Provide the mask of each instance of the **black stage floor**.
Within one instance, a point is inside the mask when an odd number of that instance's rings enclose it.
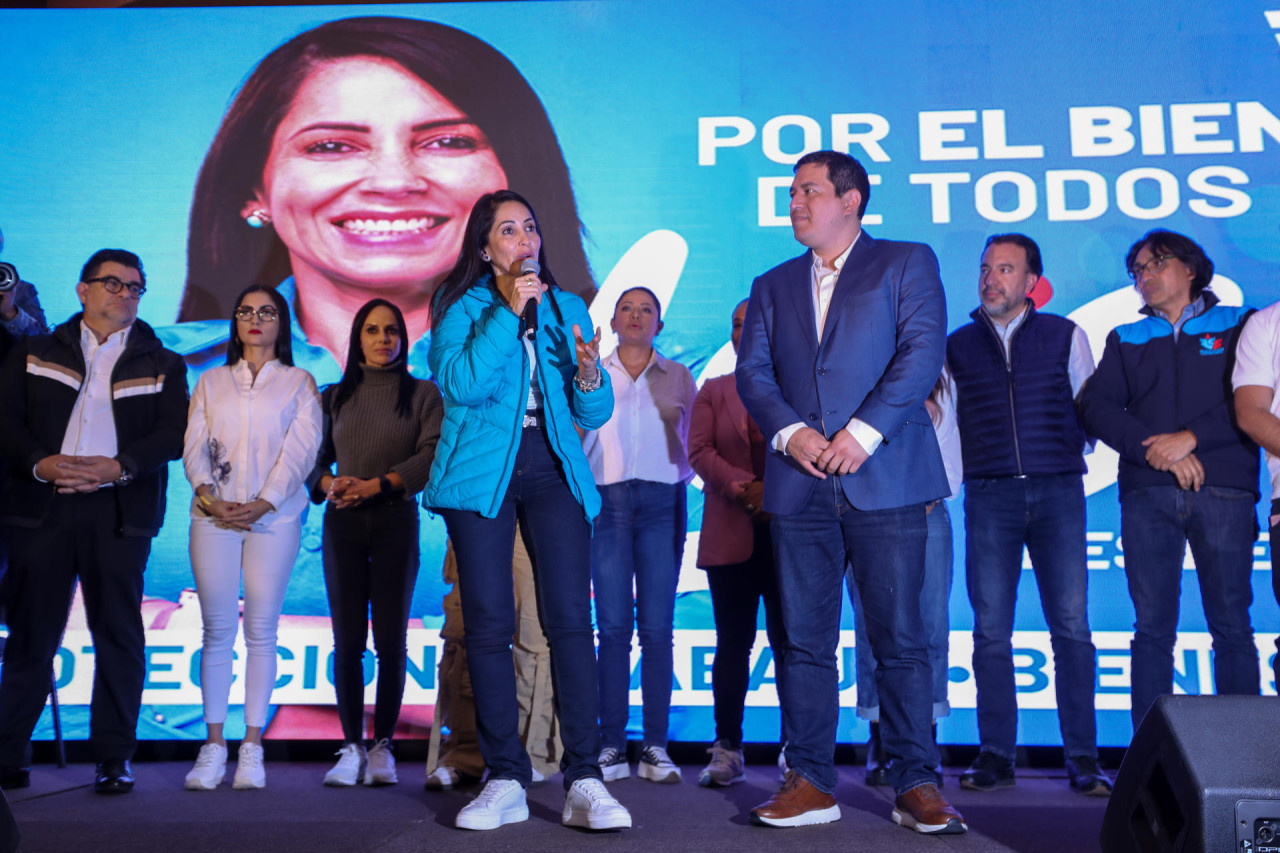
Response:
[[[189,761],[135,762],[137,788],[132,794],[112,797],[92,793],[92,765],[34,765],[31,789],[6,792],[22,834],[22,853],[149,851],[156,853],[294,853],[399,853],[403,851],[589,850],[646,851],[726,850],[883,851],[943,850],[1080,853],[1099,849],[1098,834],[1107,800],[1073,794],[1062,770],[1019,767],[1017,787],[990,794],[961,791],[956,780],[962,768],[947,768],[944,792],[968,820],[969,834],[938,839],[920,836],[891,824],[892,795],[888,789],[866,787],[861,769],[841,767],[837,796],[843,819],[829,825],[783,830],[750,826],[747,812],[777,788],[777,768],[766,764],[750,765],[745,782],[721,790],[696,787],[697,765],[683,764],[685,780],[681,785],[658,785],[633,778],[610,784],[611,791],[633,812],[633,829],[620,833],[595,834],[560,826],[563,792],[559,776],[529,790],[530,821],[479,834],[453,829],[453,818],[476,789],[431,794],[422,790],[425,769],[421,760],[401,760],[399,785],[385,788],[330,789],[320,784],[328,764],[315,761],[269,761],[267,787],[259,791],[232,791],[230,771],[224,786],[213,792],[189,792],[181,789]]]

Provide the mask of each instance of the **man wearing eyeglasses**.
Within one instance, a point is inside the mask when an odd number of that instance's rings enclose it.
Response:
[[[1252,308],[1223,306],[1209,287],[1214,267],[1200,245],[1182,234],[1158,229],[1149,232],[1130,248],[1125,263],[1144,302],[1146,318],[1111,331],[1097,370],[1081,392],[1080,408],[1087,430],[1117,451],[1124,566],[1136,614],[1135,633],[1131,645],[1131,713],[1135,729],[1158,696],[1173,692],[1173,658],[1185,548],[1190,545],[1209,630],[1213,638],[1215,687],[1218,694],[1259,694],[1259,661],[1249,614],[1259,468],[1258,446],[1237,427],[1232,406],[1231,378],[1237,340]]]
[[[13,476],[0,510],[0,521],[8,527],[11,565],[6,585],[10,630],[0,682],[0,788],[27,787],[30,775],[23,764],[28,742],[48,695],[52,662],[58,649],[77,578],[80,582],[96,660],[89,739],[96,758],[95,791],[125,794],[134,784],[131,767],[145,668],[143,627],[140,612],[144,570],[153,538],[163,522],[168,462],[181,456],[188,403],[185,365],[179,356],[163,348],[150,327],[135,318],[146,285],[140,260],[131,252],[104,248],[85,263],[77,290],[84,309],[50,333],[21,339],[0,370],[0,448]]]

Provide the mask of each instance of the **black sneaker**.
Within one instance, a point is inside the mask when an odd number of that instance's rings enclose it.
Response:
[[[630,774],[630,769],[625,751],[612,747],[605,747],[599,755],[598,760],[604,781],[610,782],[628,778]]]
[[[1066,767],[1072,789],[1086,796],[1108,797],[1112,790],[1112,781],[1100,767],[1096,758],[1092,756],[1083,755],[1066,758]]]
[[[985,792],[1016,785],[1014,761],[989,751],[981,751],[969,768],[959,778],[960,788]]]

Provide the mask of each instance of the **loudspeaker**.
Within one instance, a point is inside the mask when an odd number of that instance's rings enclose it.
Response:
[[[1280,699],[1275,697],[1233,696],[1162,696],[1144,717],[1122,762],[1103,821],[1101,839],[1103,853],[1226,853],[1280,853]]]

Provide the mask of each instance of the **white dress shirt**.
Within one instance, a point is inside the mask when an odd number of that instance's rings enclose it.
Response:
[[[118,438],[114,419],[112,377],[116,364],[123,353],[132,325],[109,335],[100,344],[95,333],[81,321],[81,345],[85,362],[85,376],[68,421],[60,452],[70,456],[101,456],[113,458],[118,454]]]
[[[811,284],[811,294],[814,311],[817,339],[821,344],[830,302],[841,271],[852,249],[862,232],[853,241],[829,266],[817,254],[812,251]],[[883,436],[874,427],[852,416],[844,428],[858,443],[868,455],[872,454],[883,440]],[[789,439],[805,425],[802,421],[781,428],[774,436],[770,446],[776,451],[785,454]]]
[[[185,471],[193,489],[208,483],[219,500],[244,503],[261,498],[276,508],[259,523],[297,520],[308,502],[303,480],[314,466],[323,431],[321,405],[315,382],[307,371],[272,360],[261,367],[256,378],[244,358],[233,365],[214,368],[201,375],[191,399],[183,453]],[[192,518],[205,518],[197,498],[192,501]]]
[[[1280,385],[1280,301],[1256,312],[1249,318],[1241,332],[1237,343],[1232,382],[1235,389],[1247,386],[1259,386],[1273,390],[1269,411],[1280,418],[1280,393],[1274,393]],[[1272,487],[1272,500],[1280,499],[1280,457],[1268,450],[1265,454]]]
[[[634,479],[670,484],[687,482],[693,477],[687,454],[688,435],[696,389],[692,376],[686,367],[664,357],[654,350],[647,367],[634,381],[614,350],[603,362],[603,367],[610,372],[615,400],[613,415],[605,425],[584,435],[583,447],[597,485],[608,485]]]
[[[944,386],[941,391],[932,397],[940,412],[939,416],[933,424],[940,451],[942,456],[950,490],[949,497],[953,498],[957,496],[963,482],[963,464],[962,447],[959,435],[954,386]]]

